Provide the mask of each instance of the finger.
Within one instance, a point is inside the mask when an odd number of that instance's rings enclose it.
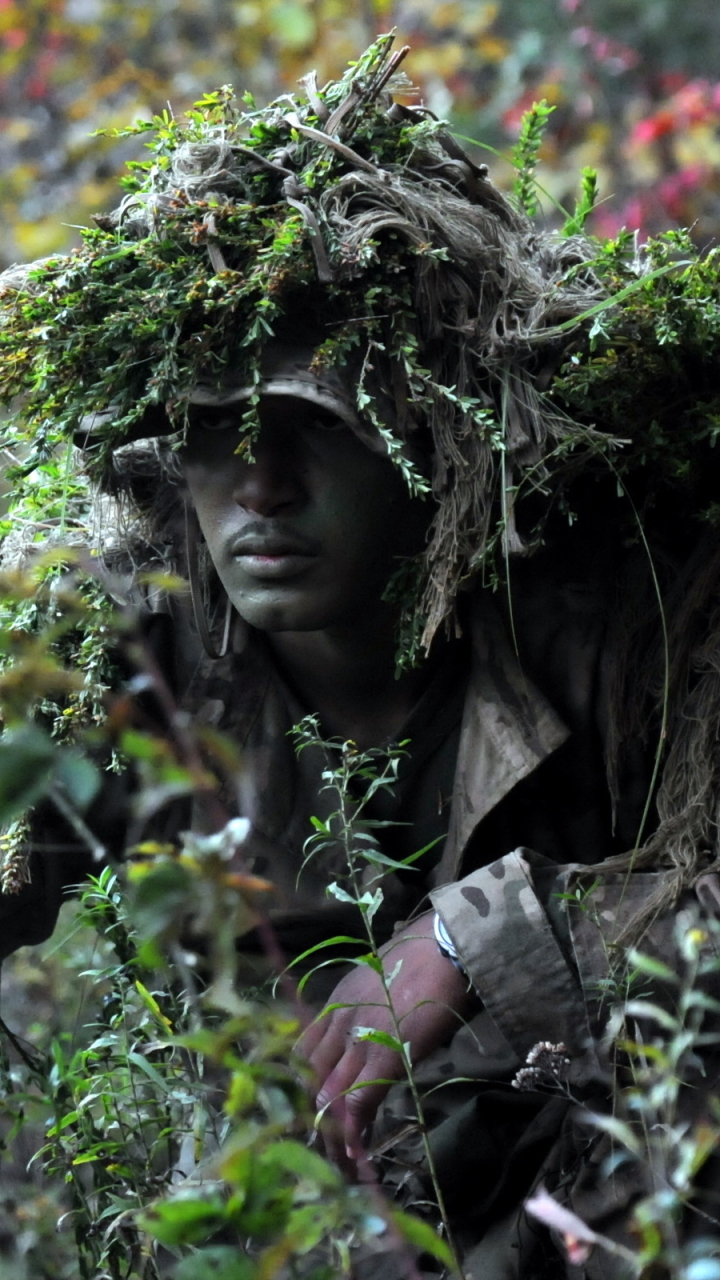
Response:
[[[309,1060],[317,1081],[318,1091],[322,1089],[327,1079],[338,1067],[340,1063],[347,1055],[358,1051],[354,1036],[354,1028],[350,1018],[334,1020],[328,1027],[325,1035],[316,1047]],[[360,1056],[363,1062],[367,1052],[365,1048]]]
[[[403,1075],[403,1068],[398,1055],[383,1054],[381,1058],[374,1057],[369,1060],[345,1097],[343,1124],[346,1156],[356,1162],[361,1162],[364,1151],[363,1134],[374,1121],[379,1107],[391,1087]]]
[[[345,1134],[346,1122],[344,1097],[336,1098],[325,1106],[320,1122],[320,1132],[326,1156],[332,1162],[344,1171],[350,1170],[354,1171],[355,1166],[353,1161],[347,1157]]]
[[[367,1045],[346,1041],[346,1049],[333,1069],[326,1074],[316,1097],[316,1107],[321,1117],[321,1130],[328,1157],[341,1167],[347,1166],[346,1142],[345,1136],[346,1122],[346,1092],[365,1069],[368,1052]]]
[[[356,1163],[360,1160],[363,1152],[362,1133],[374,1119],[378,1107],[391,1086],[404,1073],[400,1056],[383,1048],[369,1053],[366,1047],[364,1053],[347,1053],[325,1081],[317,1098],[318,1109],[327,1108],[333,1120],[327,1146],[335,1152],[334,1159],[338,1159],[338,1144],[342,1141],[343,1153]]]
[[[331,1016],[318,1025],[318,1032],[311,1041],[302,1040],[298,1043],[296,1051],[304,1058],[311,1070],[312,1076],[312,1089],[316,1094],[321,1089],[327,1076],[331,1073],[346,1051],[349,1046],[352,1028],[342,1026]]]
[[[367,1045],[355,1043],[351,1040],[345,1040],[345,1050],[339,1057],[332,1069],[325,1073],[316,1098],[316,1106],[319,1112],[342,1099],[345,1093],[364,1070],[368,1054]],[[335,1105],[335,1114],[338,1109]]]
[[[300,1056],[308,1060],[327,1032],[332,1015],[323,1016],[322,1011],[304,1030],[295,1043],[294,1052]]]

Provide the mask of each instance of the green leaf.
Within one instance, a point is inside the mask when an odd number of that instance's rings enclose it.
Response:
[[[79,1118],[77,1110],[74,1110],[67,1114],[49,1128],[47,1132],[47,1136],[56,1136],[70,1125],[76,1123]]]
[[[613,294],[605,300],[597,304],[569,320],[563,322],[550,329],[544,331],[544,336],[554,336],[576,328],[585,321],[591,318],[596,317],[610,309],[615,309],[617,305],[641,290],[645,290],[648,283],[690,265],[689,259],[666,264],[639,276],[629,284]]]
[[[359,1042],[368,1042],[380,1044],[397,1052],[404,1056],[404,1047],[397,1038],[386,1032],[374,1028],[366,1027],[356,1027],[354,1030],[354,1039]]]
[[[390,1216],[399,1233],[412,1245],[419,1250],[428,1253],[449,1268],[454,1268],[454,1260],[453,1255],[448,1245],[437,1233],[431,1225],[407,1213],[400,1211],[392,1211]]]
[[[193,1254],[182,1261],[175,1272],[176,1280],[252,1280],[257,1274],[256,1264],[248,1258],[240,1254],[237,1246],[211,1246]]]
[[[158,1071],[158,1070],[149,1063],[146,1058],[134,1051],[130,1051],[127,1055],[128,1061],[145,1074],[157,1087],[163,1095],[163,1096],[171,1092],[170,1086]]]
[[[265,1149],[260,1156],[258,1162],[261,1168],[272,1171],[275,1176],[282,1172],[291,1173],[302,1179],[316,1183],[319,1188],[339,1190],[342,1184],[340,1175],[327,1161],[316,1152],[298,1142],[290,1140],[282,1140],[273,1143]]]
[[[295,1251],[302,1255],[306,1254],[321,1241],[330,1238],[339,1225],[339,1203],[337,1197],[325,1196],[323,1200],[301,1205],[293,1209],[289,1216],[286,1227],[287,1239],[291,1240]],[[321,1280],[316,1269],[308,1275],[304,1269],[302,1275],[309,1280]],[[336,1280],[339,1271],[332,1271],[326,1280]]]
[[[271,7],[268,16],[268,24],[274,36],[282,41],[285,46],[292,49],[302,49],[311,46],[316,36],[316,23],[312,11],[300,3],[292,3],[287,0],[282,0],[282,2]]]
[[[192,878],[188,870],[174,859],[159,859],[133,886],[132,903],[133,921],[141,937],[152,938],[160,936],[168,929],[179,925],[183,915],[192,907]]]
[[[636,969],[643,973],[677,985],[680,980],[677,974],[667,965],[655,958],[631,948],[628,952],[628,962]]]
[[[257,1084],[250,1068],[246,1064],[242,1064],[232,1072],[227,1089],[227,1094],[223,1106],[225,1113],[231,1117],[245,1114],[255,1101],[257,1094]]]
[[[256,1264],[248,1258],[240,1254],[237,1246],[210,1246],[187,1257],[179,1264],[175,1272],[176,1280],[252,1280],[257,1274]]]
[[[371,923],[373,919],[383,902],[384,896],[382,888],[378,887],[373,893],[368,892],[363,895],[358,904],[361,908],[368,922]]]
[[[445,836],[438,836],[426,844],[422,848],[402,859],[402,863],[403,867],[408,867],[421,858],[438,844],[445,840]]]
[[[80,1154],[72,1160],[73,1167],[94,1162],[101,1159],[106,1159],[115,1152],[121,1149],[120,1144],[116,1143],[102,1143],[90,1151]]]
[[[659,1046],[645,1043],[641,1044],[635,1041],[622,1038],[617,1042],[618,1048],[631,1055],[654,1062],[665,1068],[668,1064],[668,1057],[664,1050]]]
[[[243,1207],[253,1170],[253,1152],[247,1144],[247,1131],[240,1130],[236,1132],[234,1144],[223,1150],[218,1166],[220,1172],[225,1181],[231,1186],[233,1194],[230,1204],[230,1211],[233,1212]],[[241,1145],[239,1139],[243,1139]]]
[[[157,1203],[140,1215],[137,1220],[141,1230],[146,1231],[162,1244],[169,1246],[194,1243],[208,1237],[225,1222],[226,1208],[224,1203],[218,1196],[210,1196],[206,1199],[178,1197],[171,1200]]]
[[[512,152],[512,163],[519,173],[514,185],[514,191],[523,209],[531,218],[537,211],[537,196],[534,175],[544,134],[551,114],[556,108],[543,99],[538,102],[533,103],[522,119],[519,139]]]
[[[628,1016],[651,1018],[667,1031],[675,1034],[679,1029],[680,1024],[677,1019],[660,1006],[652,1002],[641,999],[636,999],[626,1003],[623,1010]]]
[[[48,735],[33,723],[6,730],[0,739],[0,824],[4,825],[18,814],[32,805],[43,795],[54,771],[58,758],[58,749]]]
[[[351,957],[333,957],[314,966],[301,978],[298,984],[298,994],[302,994],[308,984],[317,972],[327,967],[335,967],[341,964],[355,963]]]
[[[398,870],[416,870],[410,864],[408,859],[399,860],[393,859],[386,855],[376,848],[369,848],[369,849],[361,851],[360,856],[366,861],[371,864],[385,867],[389,869]],[[387,825],[400,825],[392,823]],[[414,857],[422,856],[419,854]]]
[[[66,750],[59,753],[56,779],[66,793],[70,801],[81,811],[85,810],[98,793],[101,783],[101,776],[99,770],[88,758],[73,750]]]
[[[327,887],[326,893],[345,903],[356,904],[358,900],[349,893],[336,882],[331,882]]]
[[[720,1001],[699,990],[691,990],[682,997],[682,1005],[686,1010],[694,1007],[703,1009],[709,1012],[720,1013]]]
[[[138,944],[138,960],[140,965],[144,968],[151,971],[161,968],[164,962],[164,957],[161,950],[153,939],[146,939]]]
[[[588,1123],[606,1133],[633,1154],[640,1154],[640,1143],[638,1137],[629,1125],[615,1116],[590,1113],[583,1116],[583,1121]]]
[[[363,939],[347,935],[337,935],[314,945],[304,951],[290,962],[287,967],[288,970],[297,965],[311,955],[321,950],[347,943],[355,945],[367,945],[367,938]]]
[[[567,236],[581,233],[585,226],[586,221],[595,206],[598,191],[597,184],[597,171],[591,167],[584,167],[581,172],[581,193],[573,213],[565,222],[561,234]]]
[[[132,759],[153,761],[157,759],[160,746],[157,739],[150,734],[132,730],[125,730],[121,736],[121,747],[123,754]]]
[[[153,1015],[156,1020],[168,1031],[172,1031],[172,1023],[163,1013],[158,1001],[140,980],[136,979],[134,985],[144,1005]]]

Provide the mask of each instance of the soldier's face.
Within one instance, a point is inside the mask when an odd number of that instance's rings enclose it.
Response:
[[[368,611],[382,609],[381,597],[401,558],[415,554],[423,548],[433,502],[411,499],[401,475],[385,456],[372,453],[347,427],[306,401],[284,397],[266,397],[261,404],[261,431],[253,447],[253,463],[236,454],[242,405],[192,410],[183,467],[189,492],[214,564],[234,607],[249,624],[266,631],[319,630],[367,619]]]

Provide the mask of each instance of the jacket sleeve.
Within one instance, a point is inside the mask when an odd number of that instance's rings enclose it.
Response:
[[[576,864],[560,867],[528,849],[522,848],[456,882],[432,891],[431,898],[486,1009],[511,1046],[523,1057],[539,1042],[563,1043],[574,1063],[573,1075],[586,1077],[599,1069],[595,1045],[609,1013],[603,1005],[603,982],[609,975],[613,942],[663,882],[663,872],[597,875],[592,867]],[[641,949],[668,959],[674,952],[673,932],[677,910],[655,921],[642,941]]]

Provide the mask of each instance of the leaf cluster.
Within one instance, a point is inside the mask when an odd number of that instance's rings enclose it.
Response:
[[[380,37],[341,79],[313,92],[307,101],[285,97],[260,111],[240,104],[229,87],[204,95],[180,122],[168,110],[121,133],[149,135],[150,159],[130,162],[125,198],[116,214],[97,217],[98,227],[83,232],[83,246],[70,255],[36,263],[21,280],[11,273],[0,284],[0,401],[9,404],[21,397],[18,434],[31,444],[33,464],[48,463],[58,442],[76,438],[91,422],[92,460],[97,471],[115,446],[161,418],[161,429],[182,428],[188,395],[197,382],[221,382],[225,370],[250,387],[258,385],[261,352],[293,292],[323,276],[321,254],[327,253],[333,281],[323,301],[346,321],[345,338],[325,343],[319,358],[327,363],[338,358],[353,326],[370,335],[393,306],[397,273],[405,277],[417,270],[417,257],[389,237],[380,259],[377,245],[369,240],[357,260],[350,260],[322,214],[320,199],[360,163],[372,168],[405,166],[424,137],[439,127],[422,117],[398,128],[377,98],[391,65],[391,36]],[[339,120],[331,136],[317,131],[333,115]],[[251,431],[254,405],[251,397],[246,426]],[[362,288],[352,285],[362,271]],[[341,139],[352,138],[352,151]]]
[[[677,916],[674,956],[663,958],[632,948],[616,961],[634,985],[639,977],[652,988],[644,994],[626,993],[615,1007],[606,1032],[607,1044],[614,1043],[619,1066],[612,1115],[589,1114],[585,1119],[605,1136],[609,1153],[601,1166],[603,1177],[631,1177],[637,1193],[630,1220],[634,1245],[632,1251],[600,1236],[600,1246],[619,1252],[630,1264],[630,1273],[643,1279],[659,1273],[681,1280],[712,1280],[720,1274],[717,1256],[717,1221],[713,1205],[707,1214],[697,1201],[707,1162],[714,1162],[720,1141],[720,1108],[713,1094],[701,1106],[697,1091],[706,1092],[705,1069],[718,1047],[720,1003],[717,998],[717,921]],[[697,1230],[686,1230],[688,1215],[696,1219]]]
[[[376,1241],[388,1232],[447,1261],[448,1249],[421,1220],[385,1209],[375,1191],[351,1185],[309,1145],[314,1125],[306,1091],[306,1070],[292,1053],[300,1029],[297,1012],[264,991],[244,991],[238,983],[237,898],[252,902],[257,886],[232,870],[232,855],[244,835],[236,822],[213,837],[188,836],[182,856],[146,844],[130,895],[109,868],[84,886],[77,925],[96,934],[96,951],[77,976],[91,984],[95,1013],[83,1028],[54,1040],[48,1053],[25,1053],[24,1065],[5,1075],[3,1106],[21,1129],[29,1100],[49,1116],[45,1142],[34,1158],[48,1176],[65,1180],[70,1207],[66,1222],[74,1234],[81,1277],[115,1280],[156,1280],[169,1274],[184,1280],[220,1275],[260,1280],[302,1263],[317,1278],[351,1274],[351,1245]],[[218,934],[203,965],[188,951],[199,927]]]
[[[669,232],[639,246],[629,233],[599,245],[593,267],[607,287],[609,304],[590,317],[592,323],[552,383],[551,398],[580,423],[598,428],[624,443],[613,455],[612,466],[642,512],[682,511],[691,518],[683,524],[717,520],[718,437],[720,433],[720,395],[716,373],[720,326],[720,260],[716,248],[701,254],[686,233]]]

